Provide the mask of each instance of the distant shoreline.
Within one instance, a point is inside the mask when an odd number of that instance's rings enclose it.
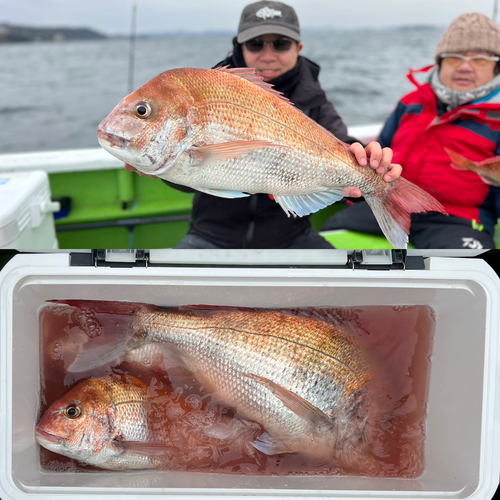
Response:
[[[105,39],[129,39],[130,35],[126,34],[118,34],[112,35],[104,34],[90,28],[80,27],[76,28],[68,27],[39,27],[15,25],[4,23],[0,23],[0,43],[8,43],[50,41],[102,40]],[[434,25],[404,25],[400,26],[392,26],[377,28],[368,28],[364,27],[356,28],[322,27],[324,28],[302,28],[302,34],[337,32],[342,31],[360,31],[364,32],[385,31],[402,31],[415,30],[422,31],[429,30],[444,29],[445,27]],[[148,39],[178,37],[228,36],[227,37],[235,36],[233,31],[208,30],[202,32],[182,31],[157,33],[141,34],[136,35],[136,39]]]
[[[57,41],[80,40],[100,40],[109,38],[108,36],[88,28],[77,28],[61,27],[47,28],[13,25],[4,23],[0,25],[0,43],[32,42],[43,41]]]

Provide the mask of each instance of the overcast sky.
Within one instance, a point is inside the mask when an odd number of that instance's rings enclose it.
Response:
[[[410,24],[431,24],[446,26],[461,13],[477,11],[492,17],[495,0],[291,0],[286,2],[296,8],[302,28],[334,28],[383,27]],[[129,34],[133,0],[0,0],[0,23],[22,24],[38,26],[70,26],[89,27],[107,34]],[[144,34],[149,33],[184,31],[196,32],[210,30],[236,32],[241,10],[250,0],[137,0],[137,31]]]

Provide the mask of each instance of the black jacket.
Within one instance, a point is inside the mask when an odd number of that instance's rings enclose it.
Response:
[[[288,217],[280,206],[266,194],[258,194],[243,198],[229,199],[212,196],[204,193],[196,192],[193,203],[192,218],[189,233],[200,235],[224,248],[284,248],[301,233],[310,227],[309,217]],[[320,68],[317,64],[299,55],[297,66],[285,74],[270,82],[301,110],[344,142],[351,144],[357,140],[348,136],[346,127],[321,88],[318,79]],[[245,67],[239,47],[235,42],[233,54],[215,66]],[[183,192],[189,190],[182,187]],[[180,187],[169,183],[174,187]]]

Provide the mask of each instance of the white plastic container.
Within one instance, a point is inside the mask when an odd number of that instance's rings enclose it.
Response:
[[[52,203],[48,176],[46,172],[40,170],[15,173],[0,173],[0,248],[21,249],[57,249],[58,245],[52,213],[59,210],[59,203]]]
[[[499,339],[500,281],[494,271],[482,260],[432,257],[425,260],[425,268],[418,270],[373,270],[343,268],[237,267],[230,268],[166,266],[152,268],[153,252],[149,267],[124,268],[71,266],[69,254],[16,255],[0,273],[0,495],[1,500],[50,499],[112,499],[161,498],[176,499],[215,498],[243,499],[250,498],[322,498],[359,500],[376,499],[460,499],[489,500],[497,489],[500,467],[500,346]],[[329,477],[321,476],[265,477],[150,471],[79,473],[45,471],[40,468],[38,447],[33,436],[38,404],[39,376],[39,335],[38,312],[48,298],[120,300],[146,302],[161,305],[207,304],[258,307],[410,305],[429,305],[437,312],[427,414],[425,452],[426,467],[422,477],[413,480],[358,477]],[[337,264],[342,263],[342,253],[336,253]],[[324,265],[320,258],[312,264]]]

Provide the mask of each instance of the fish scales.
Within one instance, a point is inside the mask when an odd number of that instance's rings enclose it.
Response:
[[[352,153],[345,149],[333,152],[329,150],[335,140],[332,136],[317,134],[319,127],[314,121],[310,120],[298,110],[294,113],[290,113],[290,105],[270,93],[255,92],[256,88],[254,84],[235,76],[227,78],[225,74],[220,72],[211,72],[209,78],[203,79],[196,77],[188,78],[189,84],[188,88],[192,90],[193,100],[197,103],[198,115],[205,126],[213,122],[224,124],[224,123],[241,133],[245,133],[250,137],[257,137],[274,141],[276,132],[280,134],[284,144],[294,144],[307,153],[309,147],[316,147],[316,152],[327,157],[340,155],[340,159],[353,158]],[[252,115],[258,115],[262,120],[257,128]],[[186,72],[179,70],[178,78],[182,82]],[[246,114],[235,113],[235,108]],[[250,128],[256,135],[249,133]],[[215,93],[211,89],[216,89]]]
[[[290,113],[288,104],[270,93],[255,95],[255,85],[235,77],[232,85],[222,86],[222,90],[215,98],[211,93],[195,92],[200,88],[192,84],[195,90],[192,95],[197,103],[197,115],[200,121],[199,127],[206,132],[202,137],[209,144],[229,141],[235,137],[264,140],[293,147],[293,151],[273,148],[269,151],[261,150],[252,155],[252,159],[231,160],[224,167],[228,170],[232,168],[254,172],[254,166],[272,164],[275,159],[281,159],[284,167],[297,173],[291,177],[296,181],[287,183],[284,192],[291,186],[297,186],[297,194],[312,189],[323,189],[332,184],[340,184],[352,181],[364,186],[362,173],[372,179],[374,172],[358,166],[359,174],[356,179],[349,177],[347,172],[343,172],[330,168],[332,164],[339,167],[349,162],[357,166],[352,153],[340,145],[332,135],[319,134],[319,126],[300,112]],[[220,85],[215,87],[210,80],[203,83],[203,88],[220,88]],[[281,194],[276,185],[266,188],[276,194]],[[224,74],[214,72],[212,77],[219,81]],[[222,127],[222,133],[218,135],[213,133],[215,127]],[[253,190],[264,187],[257,183]],[[307,183],[302,180],[304,173],[308,179]],[[242,183],[233,186],[239,189]],[[255,126],[257,116],[259,127]]]
[[[312,319],[306,319],[273,312],[219,311],[208,314],[180,311],[173,313],[169,312],[149,313],[139,316],[136,329],[147,334],[142,340],[173,343],[185,356],[186,362],[191,370],[202,374],[202,380],[216,392],[222,400],[236,407],[241,414],[258,421],[275,435],[305,436],[305,440],[314,440],[311,424],[286,407],[271,391],[264,388],[260,382],[246,376],[248,374],[258,375],[287,388],[319,409],[331,418],[340,413],[346,419],[352,411],[359,411],[358,403],[363,404],[363,396],[371,377],[368,363],[354,337],[332,325]],[[315,374],[315,379],[311,384],[311,369]]]
[[[202,168],[193,170],[189,163],[184,164],[181,162],[177,165],[176,180],[216,189],[220,188],[220,179],[223,174],[225,182],[231,189],[244,190],[251,192],[272,192],[277,195],[282,194],[302,194],[305,190],[316,189],[325,190],[332,181],[341,184],[344,180],[341,175],[336,180],[333,175],[328,175],[328,166],[325,160],[324,170],[319,168],[311,169],[303,167],[317,163],[317,157],[309,153],[277,148],[264,148],[249,153],[240,158],[230,159],[223,163],[207,164]],[[212,122],[205,127],[207,137],[202,140],[207,143],[218,143],[227,142],[239,133],[220,126],[219,122]],[[269,141],[272,139],[269,135],[259,134],[255,138]],[[252,120],[251,116],[245,117],[246,113],[242,113],[242,120]],[[227,109],[227,114],[233,112]]]
[[[274,157],[278,155],[292,163],[288,168],[300,170],[314,170],[310,174],[313,178],[324,168],[332,165],[332,161],[341,164],[348,162],[357,170],[359,177],[377,178],[375,172],[357,165],[351,152],[340,144],[333,136],[326,134],[319,134],[320,126],[296,109],[290,114],[290,105],[269,92],[257,92],[254,84],[238,77],[220,72],[211,72],[209,78],[199,78],[197,70],[181,69],[174,77],[181,85],[186,81],[191,96],[196,105],[197,126],[193,127],[193,135],[200,134],[201,140],[209,144],[234,140],[235,136],[241,139],[259,139],[292,147],[292,150],[276,148],[278,152],[266,151]],[[247,163],[244,158],[230,160],[230,164],[240,171],[247,169],[265,161],[266,157],[256,154],[254,160]],[[339,185],[350,180],[352,172],[340,172],[330,168],[327,173],[338,177],[328,180]],[[213,137],[212,130],[215,125],[229,128],[221,136]],[[300,191],[303,191],[316,186],[302,186]],[[324,189],[327,182],[320,183],[320,187]],[[357,175],[355,180],[360,183]]]
[[[151,430],[146,426],[135,425],[137,422],[141,422],[145,420],[148,412],[144,404],[146,400],[145,387],[139,387],[131,385],[126,390],[115,390],[115,387],[106,379],[93,379],[89,385],[88,393],[93,393],[94,397],[94,401],[97,401],[101,408],[97,407],[95,412],[104,414],[107,409],[111,408],[114,413],[116,424],[124,429],[123,438],[130,441],[140,441],[149,439],[151,435]],[[101,401],[96,395],[102,392],[111,394],[106,401]]]

